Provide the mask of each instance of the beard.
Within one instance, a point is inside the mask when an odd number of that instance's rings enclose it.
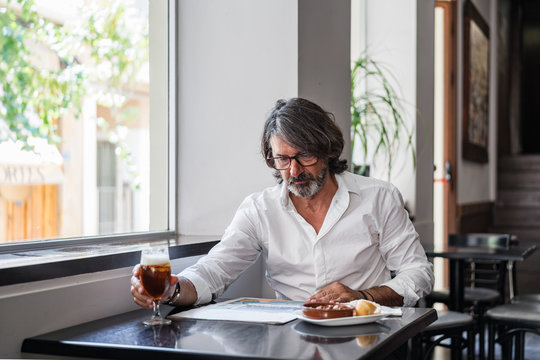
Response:
[[[326,167],[322,169],[320,174],[316,177],[311,174],[307,173],[302,173],[296,177],[290,177],[287,182],[287,186],[288,190],[298,197],[307,198],[311,197],[315,195],[320,191],[324,184],[326,180],[328,173],[328,168]],[[301,181],[307,181],[308,182],[301,184],[297,184],[294,182]]]

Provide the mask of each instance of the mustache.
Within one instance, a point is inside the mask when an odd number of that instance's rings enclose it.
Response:
[[[316,180],[314,176],[312,174],[306,173],[302,173],[295,177],[291,177],[288,179],[288,183],[289,185],[293,184],[298,181],[302,181],[309,180],[314,181]]]

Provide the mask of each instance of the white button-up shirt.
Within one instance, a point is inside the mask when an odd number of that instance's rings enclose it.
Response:
[[[346,172],[336,176],[338,190],[334,196],[319,233],[296,211],[285,184],[280,184],[249,196],[243,201],[220,242],[205,257],[179,274],[194,283],[198,296],[197,303],[206,303],[222,294],[229,285],[262,254],[267,266],[266,278],[278,297],[299,301],[303,301],[322,288],[336,281],[356,290],[386,285],[404,298],[404,306],[412,306],[423,296],[431,292],[433,284],[433,269],[419,241],[419,237],[409,219],[400,193],[394,186],[386,182]]]

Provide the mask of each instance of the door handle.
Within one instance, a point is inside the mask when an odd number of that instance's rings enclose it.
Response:
[[[452,167],[450,162],[449,161],[445,161],[445,182],[449,184],[451,188],[453,188],[453,184]]]
[[[444,170],[444,174],[442,178],[434,178],[433,182],[438,182],[445,183],[449,184],[452,189],[453,189],[453,182],[452,167],[450,162],[449,161],[445,161]],[[434,171],[436,170],[436,166],[434,166]]]

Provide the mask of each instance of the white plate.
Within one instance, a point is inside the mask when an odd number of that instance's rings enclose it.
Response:
[[[376,321],[388,315],[386,314],[379,314],[359,316],[345,317],[329,319],[314,319],[305,317],[301,311],[297,312],[298,319],[314,324],[318,325],[327,326],[334,326],[355,325],[371,323]]]

